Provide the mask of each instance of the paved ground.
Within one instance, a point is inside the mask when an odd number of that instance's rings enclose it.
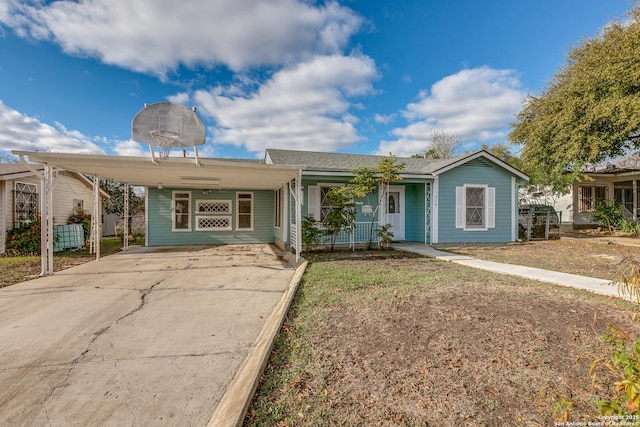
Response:
[[[0,425],[103,426],[140,426],[153,425],[198,426],[206,425],[234,374],[248,353],[273,309],[288,289],[294,270],[267,245],[241,245],[235,246],[173,248],[138,248],[66,270],[51,276],[0,289]]]
[[[432,247],[419,243],[402,243],[393,245],[394,249],[420,254],[432,258],[455,263],[493,272],[527,278],[540,281],[586,290],[597,293],[614,297],[619,297],[617,286],[612,285],[612,281],[552,271],[536,268],[510,264],[481,260],[467,256],[437,250]]]

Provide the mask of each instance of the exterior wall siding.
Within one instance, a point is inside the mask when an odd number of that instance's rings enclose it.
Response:
[[[406,241],[424,242],[425,238],[425,192],[423,183],[409,183],[405,185],[405,233]]]
[[[511,173],[483,159],[476,159],[459,166],[440,175],[438,201],[439,217],[438,232],[439,236],[438,243],[445,243],[469,242],[473,243],[496,242],[512,242],[512,216],[513,210],[511,179]],[[495,227],[484,231],[466,231],[456,228],[455,220],[456,214],[456,188],[465,184],[487,185],[495,188]]]
[[[93,194],[92,189],[72,175],[63,172],[58,174],[53,190],[54,191],[53,204],[54,226],[68,224],[68,219],[74,212],[74,200],[83,200],[83,210],[91,215],[93,207]],[[38,186],[40,185],[40,180],[37,180]]]
[[[148,225],[147,242],[148,246],[169,245],[219,244],[274,243],[274,191],[234,190],[212,191],[208,194],[199,189],[179,188],[167,188],[160,190],[153,188],[148,188]],[[197,200],[231,200],[232,230],[212,230],[200,231],[196,230],[196,216],[195,212]],[[191,231],[172,231],[172,191],[191,192],[190,216],[191,215]],[[237,214],[236,199],[237,193],[253,193],[253,215],[254,225],[253,230],[236,230]]]
[[[393,185],[405,187],[405,240],[412,241],[424,242],[425,238],[425,191],[423,182],[411,182],[397,181]],[[307,176],[303,178],[304,198],[304,204],[302,208],[302,217],[308,216],[309,202],[308,198],[309,194],[308,187],[320,185],[324,183],[337,183],[346,184],[350,178],[346,177]],[[371,216],[362,214],[362,205],[371,203],[372,209],[376,210],[378,199],[377,192],[370,195],[368,199],[356,199],[356,223],[363,223],[358,226],[366,228],[367,239],[370,228]],[[381,213],[379,210],[376,214],[375,223],[376,225]],[[427,180],[427,182],[432,182],[432,180]]]
[[[73,200],[83,200],[83,205],[86,212],[91,213],[92,207],[93,194],[92,189],[83,182],[74,174],[62,171],[58,174],[53,189],[53,202],[52,211],[54,226],[63,225],[68,224],[68,219],[74,212]],[[0,253],[4,253],[5,247],[6,231],[14,229],[14,218],[13,193],[15,189],[15,181],[19,182],[33,184],[37,186],[38,199],[38,212],[40,211],[41,191],[41,180],[35,176],[28,176],[17,179],[0,182],[0,216],[2,236],[0,247]]]

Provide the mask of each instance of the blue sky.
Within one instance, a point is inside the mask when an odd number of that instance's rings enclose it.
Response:
[[[148,147],[131,140],[131,119],[147,103],[170,101],[197,108],[207,128],[207,143],[200,148],[200,156],[262,158],[266,147],[375,154],[409,155],[428,150],[433,129],[460,135],[464,149],[471,150],[484,143],[504,142],[511,123],[527,93],[538,94],[564,63],[567,52],[586,37],[593,37],[612,20],[624,20],[633,3],[627,0],[569,0],[507,1],[349,0],[326,2],[290,0],[57,0],[0,0],[0,150],[34,150],[121,155],[149,155]]]

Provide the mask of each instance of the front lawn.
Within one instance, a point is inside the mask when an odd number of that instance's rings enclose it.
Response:
[[[557,240],[530,242],[488,247],[473,246],[463,247],[446,247],[441,250],[466,255],[485,260],[546,269],[561,272],[610,280],[614,280],[616,275],[622,266],[621,261],[626,258],[640,260],[640,246],[629,246],[596,242],[585,239],[563,239]]]
[[[589,368],[596,355],[606,355],[606,348],[598,338],[612,322],[634,336],[640,335],[640,325],[632,319],[637,310],[630,303],[585,292],[497,274],[395,252],[338,252],[307,256],[310,263],[288,316],[274,346],[271,357],[245,421],[246,426],[337,425],[413,425],[456,426],[553,425],[553,420],[598,421],[595,396],[610,397],[612,380],[600,371],[592,394]]]

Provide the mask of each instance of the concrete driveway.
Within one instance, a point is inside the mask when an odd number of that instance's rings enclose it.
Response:
[[[57,273],[53,276],[22,283],[0,290],[0,426],[36,425],[67,426],[73,425],[140,426],[152,425],[199,426],[206,425],[235,373],[254,344],[267,319],[290,285],[294,270],[267,244],[206,247],[137,248]]]

